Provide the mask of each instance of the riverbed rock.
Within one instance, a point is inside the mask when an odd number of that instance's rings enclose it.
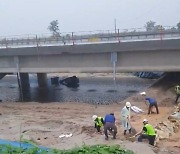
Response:
[[[164,139],[168,139],[170,136],[170,135],[174,134],[174,132],[175,124],[169,121],[164,121],[166,122],[162,122],[157,125],[156,128],[157,133],[160,140]]]
[[[164,132],[163,130],[158,130],[157,128],[157,133],[159,140],[168,139],[170,135],[168,132]]]
[[[161,122],[155,127],[156,129],[157,135],[160,140],[165,139],[167,139],[171,136],[169,135],[173,135],[173,134],[178,132],[179,131],[180,123],[180,114],[179,109],[180,111],[180,105],[178,105],[175,110],[176,112],[169,116],[168,118],[169,120],[162,122]]]
[[[71,76],[73,77],[69,77],[59,81],[60,83],[68,87],[75,88],[79,87],[79,78],[75,76]]]

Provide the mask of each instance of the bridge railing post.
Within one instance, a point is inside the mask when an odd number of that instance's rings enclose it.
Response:
[[[36,43],[37,47],[39,47],[38,38],[36,34]]]
[[[162,24],[160,27],[160,38],[162,44]]]
[[[118,41],[120,44],[120,33],[118,28]]]
[[[163,37],[162,39],[163,31],[162,24],[159,29],[160,33],[160,41],[162,46],[162,41]]]
[[[6,37],[5,39],[5,45],[7,49],[8,47],[8,43]]]
[[[75,45],[74,40],[74,33],[72,31],[72,39],[73,47]]]

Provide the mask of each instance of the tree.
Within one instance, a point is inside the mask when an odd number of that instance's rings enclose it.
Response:
[[[161,25],[157,25],[153,27],[155,28],[152,30],[156,31],[165,30],[165,28]]]
[[[154,30],[154,29],[156,22],[149,20],[151,21],[146,22],[145,29],[146,27],[146,31],[150,31]]]
[[[59,26],[58,27],[59,23],[58,20],[52,20],[54,21],[50,22],[50,26],[49,24],[48,29],[51,33],[52,31],[53,36],[58,37],[60,37]]]
[[[174,27],[172,27],[171,30],[176,30],[176,28]]]
[[[177,24],[177,29],[180,30],[180,22],[178,23]]]

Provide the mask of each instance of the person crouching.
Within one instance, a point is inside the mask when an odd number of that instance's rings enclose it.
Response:
[[[102,117],[98,117],[97,115],[93,115],[92,118],[95,124],[95,128],[96,128],[98,133],[102,132],[101,131],[101,127],[104,125],[104,121]]]
[[[141,135],[138,137],[138,142],[142,142],[143,139],[148,139],[149,140],[149,144],[153,146],[154,146],[154,143],[156,138],[156,134],[154,129],[152,125],[149,124],[147,119],[144,119],[143,122],[144,126],[141,132],[137,133],[134,137],[139,136],[137,135]]]
[[[109,113],[111,114],[107,114],[104,119],[104,128],[105,140],[108,140],[108,131],[110,131],[113,135],[113,139],[116,139],[117,129],[116,125],[115,124],[115,118],[114,113]]]

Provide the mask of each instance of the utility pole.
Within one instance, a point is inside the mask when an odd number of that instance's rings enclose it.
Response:
[[[117,33],[116,21],[116,17],[114,20],[114,22],[115,34]]]

